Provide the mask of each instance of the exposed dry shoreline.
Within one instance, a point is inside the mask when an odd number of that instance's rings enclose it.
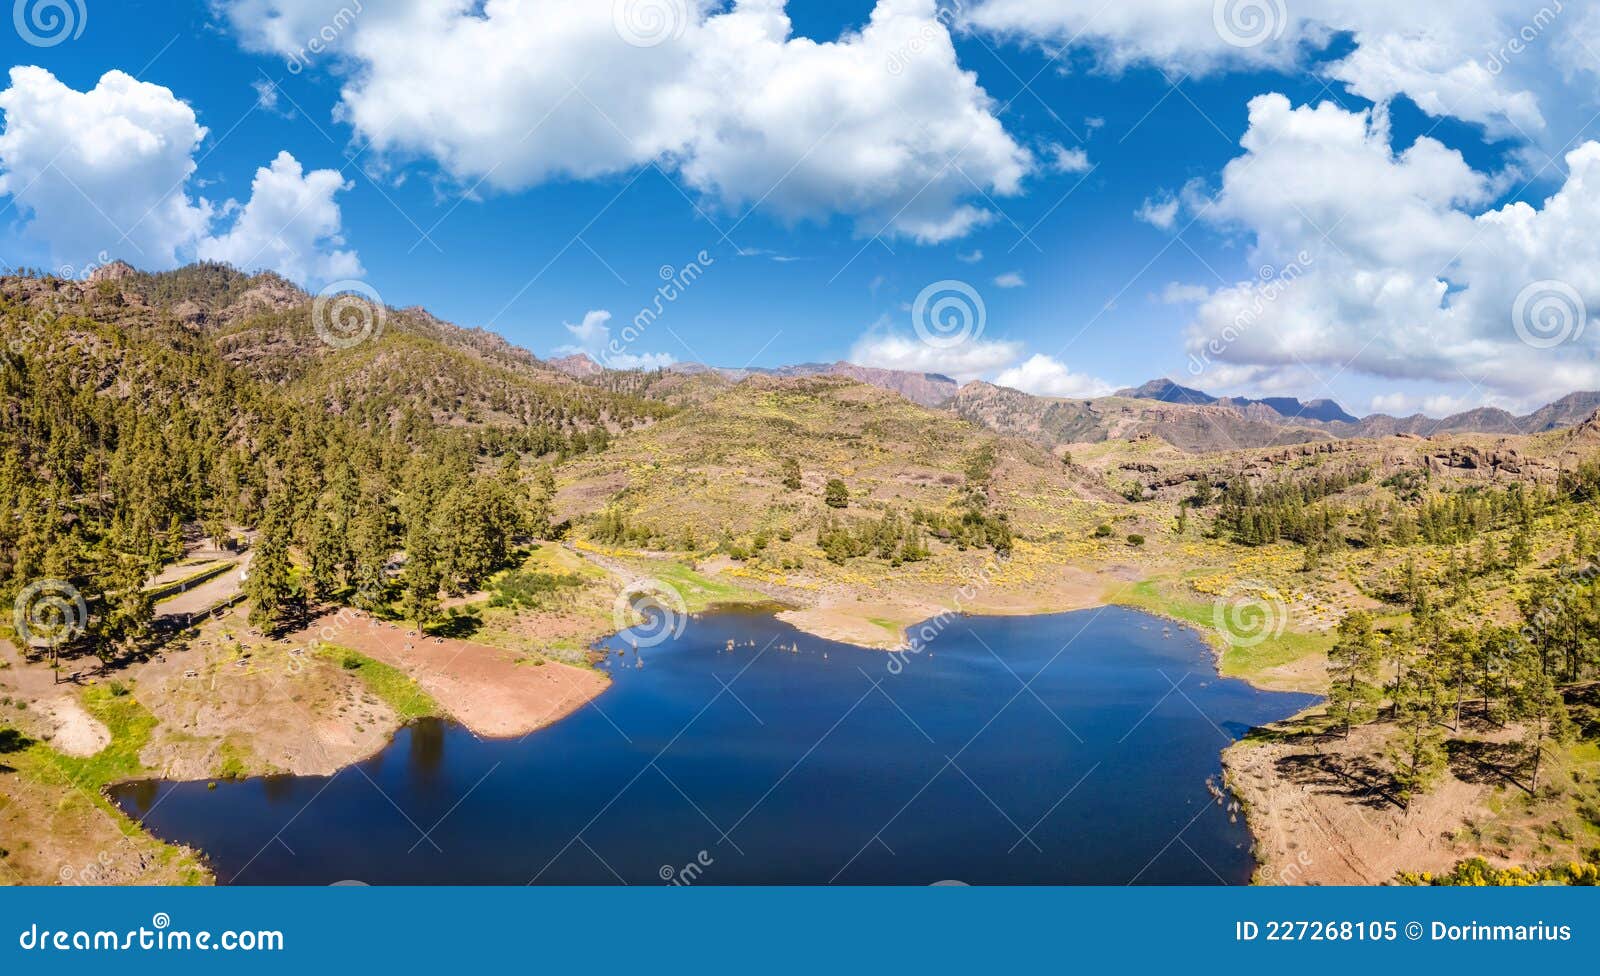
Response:
[[[1026,589],[975,583],[966,588],[921,586],[876,593],[866,599],[846,592],[827,592],[806,606],[777,613],[777,618],[815,637],[875,650],[902,651],[912,646],[911,628],[942,615],[1016,616],[1061,613],[1106,606],[1105,595],[1111,582],[1120,582],[1115,577],[1075,567],[1064,567],[1050,580],[1032,584]]]
[[[543,659],[531,660],[512,651],[456,639],[424,636],[354,610],[341,610],[290,636],[291,641],[303,643],[321,641],[353,650],[403,671],[442,706],[449,716],[484,738],[514,738],[527,735],[575,712],[608,689],[610,681],[599,672]]]

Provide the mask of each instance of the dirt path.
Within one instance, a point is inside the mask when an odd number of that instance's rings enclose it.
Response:
[[[181,593],[159,603],[156,607],[157,618],[181,617],[206,611],[238,595],[243,587],[242,573],[248,564],[248,560]]]
[[[414,632],[349,609],[326,617],[289,638],[301,644],[318,640],[353,650],[406,672],[454,718],[482,737],[515,738],[547,726],[580,708],[608,688],[609,681],[599,672],[549,661],[540,664],[514,652],[461,640],[414,636]]]

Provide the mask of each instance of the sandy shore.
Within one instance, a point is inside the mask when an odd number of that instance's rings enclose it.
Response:
[[[1025,588],[975,583],[968,587],[913,587],[864,599],[845,593],[824,593],[809,606],[777,613],[779,619],[813,636],[872,649],[895,651],[910,647],[912,627],[943,614],[996,616],[1049,614],[1103,607],[1105,593],[1125,579],[1067,566],[1044,581],[1035,581]]]
[[[605,691],[610,681],[598,672],[551,661],[538,664],[515,652],[456,639],[414,636],[414,632],[350,609],[326,616],[288,639],[298,643],[323,642],[345,647],[404,671],[443,707],[451,717],[482,737],[515,738],[538,730],[574,712]]]
[[[1335,737],[1305,737],[1276,742],[1237,742],[1223,754],[1227,783],[1243,805],[1259,865],[1254,882],[1262,884],[1372,885],[1389,883],[1402,871],[1445,871],[1472,852],[1453,844],[1450,836],[1483,811],[1491,788],[1449,777],[1404,808],[1384,791],[1387,776],[1375,769],[1369,757],[1381,751],[1381,739],[1390,729],[1372,726],[1355,729],[1349,741]]]

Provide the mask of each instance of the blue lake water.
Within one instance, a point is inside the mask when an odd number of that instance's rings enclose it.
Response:
[[[1011,884],[1210,884],[1247,882],[1254,866],[1246,826],[1215,800],[1207,781],[1220,782],[1220,751],[1253,726],[1289,716],[1314,700],[1302,695],[1265,693],[1217,675],[1210,651],[1194,633],[1141,613],[1112,608],[1049,616],[958,619],[894,675],[888,655],[812,638],[759,611],[729,611],[697,616],[675,641],[635,653],[616,640],[607,645],[614,685],[592,705],[520,741],[487,741],[450,722],[427,721],[403,729],[380,755],[330,777],[276,777],[218,784],[145,782],[114,788],[114,801],[162,838],[199,847],[225,884],[415,883],[570,883]]]

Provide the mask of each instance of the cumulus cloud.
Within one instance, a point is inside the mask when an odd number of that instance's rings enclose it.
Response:
[[[1470,410],[1481,405],[1471,397],[1446,394],[1417,395],[1400,392],[1375,395],[1371,401],[1372,412],[1397,416],[1411,416],[1419,413],[1428,417],[1439,419]],[[1487,405],[1499,405],[1492,396]]]
[[[95,260],[100,251],[129,255],[137,262],[153,267],[171,267],[179,263],[180,251],[204,234],[213,219],[210,206],[179,191],[195,172],[194,152],[207,133],[190,107],[161,86],[140,82],[120,71],[107,72],[89,92],[75,92],[42,67],[12,67],[9,87],[0,94],[6,124],[0,136],[0,193],[11,197],[19,211],[29,217],[28,231],[48,244],[54,260],[79,266]]]
[[[1057,144],[1053,144],[1047,147],[1047,158],[1051,169],[1056,173],[1074,174],[1087,172],[1093,167],[1086,151],[1081,148],[1070,148]]]
[[[1200,286],[1172,282],[1167,285],[1161,294],[1160,298],[1163,303],[1175,305],[1182,304],[1193,304],[1205,301],[1211,294],[1210,289]]]
[[[1048,355],[1034,354],[1025,361],[1000,373],[995,380],[995,384],[1035,395],[1064,398],[1088,398],[1104,396],[1112,392],[1112,387],[1104,381],[1094,377],[1071,372],[1066,365]]]
[[[1456,0],[1444,18],[1433,5],[1382,0],[1324,0],[1318,3],[1253,3],[1240,0],[1122,0],[981,0],[968,11],[967,23],[971,28],[1048,44],[1089,48],[1103,67],[1116,72],[1137,65],[1154,65],[1171,72],[1200,74],[1231,69],[1288,69],[1304,65],[1310,52],[1324,51],[1336,34],[1349,33],[1354,49],[1327,68],[1328,74],[1361,96],[1381,101],[1403,93],[1432,115],[1451,115],[1481,125],[1499,136],[1538,131],[1545,125],[1529,75],[1537,70],[1538,57],[1527,58],[1528,64],[1496,62],[1485,56],[1536,26],[1535,32],[1568,30],[1551,11],[1549,0]]]
[[[1135,213],[1137,219],[1163,230],[1171,231],[1176,223],[1180,208],[1180,200],[1171,194],[1146,199]]]
[[[932,0],[879,0],[866,26],[829,43],[793,36],[783,0],[737,0],[729,10],[707,0],[662,5],[664,20],[654,26],[627,20],[625,7],[593,0],[399,0],[367,9],[342,28],[327,54],[349,65],[338,114],[380,153],[433,158],[451,177],[500,190],[516,190],[554,179],[603,177],[653,161],[677,170],[689,185],[732,208],[758,204],[786,221],[847,214],[865,234],[885,233],[931,243],[962,236],[994,217],[972,197],[1015,194],[1037,162],[1005,131],[975,76],[959,67],[951,37]],[[291,56],[340,6],[333,0],[218,0],[219,9],[250,47]],[[416,54],[418,37],[428,38],[426,57]]]
[[[637,353],[629,351],[624,344],[612,341],[609,323],[613,317],[608,310],[591,310],[586,313],[582,321],[576,324],[563,322],[564,327],[573,337],[575,343],[559,347],[554,351],[559,355],[571,355],[582,354],[610,369],[621,370],[641,369],[650,370],[664,368],[677,362],[673,356],[663,353]]]
[[[1074,373],[1058,360],[1039,354],[1028,356],[1022,342],[984,338],[980,333],[952,345],[941,342],[928,342],[918,335],[893,329],[887,320],[880,321],[858,339],[847,357],[848,361],[862,366],[946,375],[962,383],[988,378],[997,384],[1041,396],[1066,397],[1089,397],[1105,395],[1113,389],[1108,383],[1090,376]]]
[[[165,87],[139,81],[120,71],[107,72],[91,90],[79,93],[39,67],[14,67],[10,73],[10,87],[0,93],[5,122],[0,137],[0,195],[9,196],[25,219],[24,234],[43,245],[57,264],[80,267],[111,255],[151,269],[167,269],[199,256],[227,260],[248,269],[271,268],[303,283],[355,276],[362,270],[354,251],[341,250],[341,212],[333,197],[346,185],[336,172],[326,170],[307,173],[288,152],[257,172],[250,201],[228,201],[220,207],[189,193],[196,168],[194,154],[207,133],[191,108]]]
[[[1025,287],[1026,283],[1024,276],[1020,271],[1010,271],[998,275],[994,280],[995,286],[1004,289],[1013,289]]]
[[[1019,342],[975,338],[946,349],[921,341],[916,335],[887,331],[881,323],[878,327],[859,338],[848,355],[848,361],[858,365],[890,369],[944,374],[962,383],[992,375],[1014,363],[1022,356],[1023,348]]]
[[[228,232],[200,240],[197,256],[209,260],[223,261],[242,268],[271,268],[294,280],[324,282],[357,277],[364,271],[354,251],[339,249],[345,242],[341,234],[342,216],[334,195],[351,187],[335,170],[323,170],[306,173],[300,163],[285,150],[268,166],[257,170],[248,203],[230,206],[238,212]]]
[[[1348,112],[1333,104],[1294,107],[1282,94],[1252,99],[1243,155],[1226,165],[1220,190],[1203,210],[1204,220],[1247,235],[1258,277],[1217,290],[1199,308],[1187,339],[1192,361],[1274,369],[1306,365],[1328,375],[1347,369],[1382,377],[1472,383],[1520,401],[1600,387],[1600,364],[1594,334],[1584,329],[1600,298],[1600,240],[1591,231],[1600,219],[1600,143],[1587,143],[1567,154],[1567,182],[1539,207],[1521,202],[1484,210],[1500,189],[1494,176],[1476,171],[1455,151],[1425,136],[1403,149],[1393,146],[1384,112]]]

